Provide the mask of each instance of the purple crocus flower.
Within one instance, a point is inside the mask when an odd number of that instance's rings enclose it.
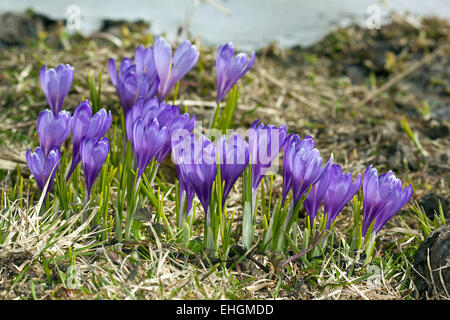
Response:
[[[111,126],[112,118],[111,112],[107,113],[105,109],[102,109],[92,116],[92,111],[90,103],[88,100],[83,100],[77,107],[74,113],[72,122],[73,142],[73,151],[71,167],[67,176],[67,181],[69,179],[78,164],[81,160],[80,151],[81,144],[84,139],[94,138],[100,138],[104,136]]]
[[[177,179],[179,184],[179,198],[181,202],[180,208],[180,212],[183,212],[184,200],[186,200],[186,212],[188,216],[191,210],[194,194],[195,192],[188,178],[182,169],[180,164],[186,162],[182,157],[187,156],[186,151],[183,147],[179,147],[172,152],[173,160],[174,161],[177,175]],[[181,142],[174,139],[171,141],[175,145]],[[181,213],[180,218],[181,220]]]
[[[40,71],[40,80],[42,89],[47,99],[49,105],[55,116],[61,110],[63,102],[72,84],[73,80],[74,71],[73,67],[68,64],[60,64],[56,69],[52,68],[47,70],[47,65],[43,66]]]
[[[190,133],[193,130],[195,122],[195,116],[190,118],[188,113],[180,115],[178,106],[167,104],[163,102],[159,103],[155,97],[146,101],[140,97],[138,100],[128,113],[126,119],[126,128],[129,141],[133,144],[132,137],[132,129],[138,118],[142,118],[146,123],[154,118],[158,120],[160,127],[167,126],[168,132],[165,142],[156,155],[156,161],[161,164],[163,161],[171,151],[171,137],[172,133],[179,129],[183,129]]]
[[[317,182],[313,184],[312,188],[310,192],[307,196],[305,200],[304,205],[305,209],[308,214],[310,223],[310,228],[313,228],[314,221],[317,214],[319,208],[324,198],[326,192],[329,187],[330,182],[331,174],[330,170],[327,170]]]
[[[158,118],[160,111],[160,107],[157,98],[153,98],[146,100],[142,98],[138,98],[136,102],[128,112],[126,116],[125,124],[126,128],[127,139],[133,144],[133,130],[135,122],[139,119],[143,119],[146,122],[148,122],[154,118]]]
[[[59,166],[61,154],[58,148],[52,148],[48,154],[46,158],[41,148],[37,147],[33,153],[28,148],[26,155],[26,160],[29,167],[42,193],[47,182],[49,183],[47,190],[48,194],[51,190],[52,184],[57,170]]]
[[[107,157],[109,152],[109,140],[105,137],[101,139],[96,138],[84,139],[81,145],[81,161],[85,177],[87,192],[88,195],[90,195],[91,189],[101,169],[101,168]]]
[[[234,47],[231,42],[219,47],[216,58],[217,86],[217,102],[222,101],[223,97],[228,93],[233,86],[252,66],[255,60],[255,53],[253,52],[250,61],[247,53],[239,53],[234,58]]]
[[[252,186],[253,190],[256,190],[260,183],[263,176],[270,167],[273,162],[286,142],[287,130],[284,124],[278,128],[273,125],[265,125],[262,123],[258,124],[260,119],[254,121],[249,131],[249,147],[251,159],[252,171]]]
[[[191,44],[188,40],[182,42],[175,52],[172,59],[172,49],[169,43],[162,37],[158,36],[155,40],[153,50],[156,68],[160,82],[159,81],[158,96],[159,101],[163,101],[165,99],[169,92],[184,75],[191,70],[198,60],[199,54],[195,46]]]
[[[196,120],[195,116],[190,117],[188,113],[180,114],[178,106],[174,105],[166,105],[163,101],[161,104],[161,111],[158,116],[158,120],[160,124],[168,128],[168,134],[166,140],[163,145],[161,149],[156,156],[156,161],[161,164],[163,161],[172,150],[172,143],[171,145],[172,134],[176,131],[181,130],[185,130],[186,133],[190,132],[194,129],[195,121]]]
[[[220,161],[221,181],[224,182],[223,199],[223,205],[232,187],[249,163],[249,145],[237,132],[230,137],[222,136],[219,140],[217,146]]]
[[[134,124],[133,123],[130,139],[136,157],[138,172],[137,181],[138,181],[148,165],[160,150],[164,144],[168,135],[168,128],[165,126],[161,126],[156,118],[147,120],[142,117],[138,117]]]
[[[393,216],[411,199],[413,192],[412,186],[410,185],[402,190],[402,182],[400,179],[396,178],[392,171],[388,171],[388,172],[379,176],[377,170],[371,166],[369,166],[364,173],[363,182],[363,217],[362,234],[365,236],[368,229],[372,222],[375,220],[372,233],[376,235],[386,222]]]
[[[65,111],[61,111],[55,114],[48,109],[42,111],[38,117],[37,122],[37,132],[40,143],[41,148],[45,158],[47,157],[51,149],[55,147],[59,149],[64,142],[67,138],[71,131],[72,123],[72,118],[69,112]]]
[[[111,80],[116,89],[123,111],[125,117],[138,98],[141,97],[147,100],[151,98],[156,94],[159,82],[159,78],[157,76],[152,47],[145,48],[141,45],[136,49],[135,56],[135,65],[131,59],[127,57],[123,59],[117,72],[114,58],[110,58],[108,64],[108,68]]]
[[[360,173],[352,184],[352,176],[350,172],[343,174],[341,166],[338,164],[333,164],[331,167],[331,178],[329,186],[325,193],[324,204],[324,212],[327,216],[326,229],[330,229],[331,224],[349,201],[353,198],[360,188],[361,184],[361,175]]]
[[[329,168],[333,159],[332,155],[324,167],[322,169],[322,159],[319,152],[314,146],[314,141],[312,137],[308,136],[301,140],[299,135],[295,135],[290,137],[284,149],[283,156],[283,203],[285,200],[287,195],[292,188],[293,192],[294,207],[303,195],[304,196],[310,186],[316,183]]]
[[[212,142],[203,135],[201,137],[197,142],[194,135],[190,134],[183,137],[182,141],[173,145],[175,154],[179,154],[181,147],[183,150],[183,156],[178,159],[182,160],[179,164],[183,176],[193,188],[203,207],[208,220],[209,215],[208,213],[210,197],[212,190],[212,186],[216,176],[217,167],[216,166],[216,148],[213,142]]]

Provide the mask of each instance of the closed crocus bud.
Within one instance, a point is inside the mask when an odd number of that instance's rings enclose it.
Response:
[[[111,112],[107,113],[105,109],[102,109],[92,116],[92,109],[89,101],[85,100],[78,105],[74,113],[72,122],[73,142],[73,151],[71,167],[67,176],[67,181],[69,179],[78,164],[81,160],[80,152],[81,144],[84,139],[94,138],[100,138],[104,136],[111,126],[112,118]]]
[[[337,164],[333,164],[331,167],[331,178],[329,186],[325,193],[324,204],[324,212],[327,217],[326,229],[330,229],[331,224],[349,201],[353,198],[360,188],[361,184],[361,175],[359,174],[353,183],[351,172],[343,174],[341,166]]]
[[[60,153],[59,149],[55,148],[51,149],[46,158],[41,148],[37,147],[33,153],[28,148],[26,155],[26,160],[31,172],[33,175],[41,191],[43,191],[45,186],[48,181],[49,184],[47,190],[48,194],[51,190],[52,184],[57,170],[59,166],[60,160]]]
[[[86,183],[87,193],[90,196],[91,189],[101,169],[101,168],[107,157],[109,152],[109,142],[106,137],[101,139],[96,138],[84,139],[82,142],[80,153],[81,153],[81,161],[83,168]]]
[[[221,179],[222,183],[224,182],[223,199],[223,203],[224,203],[233,185],[242,174],[249,162],[249,145],[242,137],[242,136],[236,133],[228,138],[226,136],[222,136],[217,143],[217,150],[219,154]]]
[[[69,112],[65,111],[60,111],[55,115],[48,108],[40,113],[37,120],[37,132],[40,143],[40,146],[46,158],[52,148],[59,148],[64,142],[67,138],[71,131],[72,123],[72,118]]]
[[[252,66],[255,60],[255,55],[254,51],[250,59],[246,53],[239,53],[234,58],[234,47],[232,43],[228,43],[219,47],[216,58],[217,87],[217,102],[222,101],[223,97],[227,94],[237,81],[245,75]]]
[[[188,40],[182,42],[175,52],[172,59],[172,50],[170,45],[163,37],[159,36],[155,40],[153,48],[154,60],[155,58],[155,64],[159,79],[158,96],[159,101],[163,101],[166,97],[171,89],[175,86],[177,82],[183,78],[185,74],[191,70],[198,60],[199,54],[195,46],[191,44]]]
[[[271,167],[272,163],[276,158],[286,142],[287,130],[284,124],[278,128],[273,125],[265,125],[262,123],[258,124],[260,119],[254,121],[249,131],[249,146],[252,169],[252,186],[253,190],[256,190],[260,183],[262,178],[268,169]]]
[[[135,153],[138,171],[137,181],[138,181],[148,165],[160,150],[166,140],[168,133],[168,129],[165,125],[161,127],[156,117],[149,121],[146,121],[142,118],[138,118],[133,126],[131,141],[133,149]]]
[[[369,227],[374,220],[373,234],[377,234],[387,221],[391,218],[411,199],[413,192],[412,186],[410,185],[402,190],[402,182],[400,179],[396,178],[392,171],[388,171],[388,172],[379,176],[377,170],[370,165],[366,170],[363,177],[363,217],[362,234],[365,236]]]
[[[214,143],[202,135],[199,140],[196,140],[194,134],[184,136],[182,141],[176,145],[175,154],[179,152],[180,148],[183,149],[183,156],[179,164],[182,171],[183,176],[193,188],[204,209],[205,213],[209,217],[208,212],[213,183],[215,179],[217,170],[216,163],[216,149]]]
[[[42,89],[47,99],[49,105],[55,116],[61,110],[64,100],[69,91],[73,81],[73,77],[74,71],[73,67],[68,64],[61,64],[55,69],[51,68],[47,70],[47,65],[43,66],[40,71],[40,80]]]
[[[293,191],[293,201],[295,206],[300,199],[304,196],[311,185],[315,184],[330,167],[333,159],[332,155],[324,167],[322,169],[322,159],[319,152],[314,146],[314,141],[312,137],[308,136],[301,140],[298,135],[293,135],[288,141],[285,146],[283,158],[283,203],[291,188]]]

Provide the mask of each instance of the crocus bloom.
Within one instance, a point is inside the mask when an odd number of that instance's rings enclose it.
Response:
[[[191,70],[198,60],[199,54],[195,46],[191,44],[188,40],[182,42],[175,52],[172,59],[172,50],[170,45],[163,37],[159,36],[155,40],[153,50],[156,68],[159,78],[158,97],[159,101],[163,101],[165,99],[169,92],[184,75]]]
[[[331,180],[328,188],[326,191],[324,201],[324,212],[327,217],[326,229],[330,228],[331,224],[336,218],[337,216],[358,191],[361,185],[361,175],[360,173],[352,184],[352,176],[350,172],[343,174],[341,166],[337,164],[333,164],[331,167]]]
[[[310,192],[307,196],[305,200],[304,205],[306,212],[308,213],[310,224],[311,230],[313,227],[314,221],[317,214],[319,208],[323,200],[330,183],[331,173],[328,169],[317,182],[313,184],[312,188]]]
[[[42,89],[47,99],[49,105],[55,116],[61,110],[63,102],[72,84],[74,71],[73,67],[68,64],[60,64],[56,69],[52,68],[47,70],[47,65],[43,66],[40,71],[40,80]]]
[[[155,97],[146,101],[140,97],[129,111],[126,118],[126,130],[129,141],[133,144],[132,137],[132,129],[138,118],[142,118],[146,123],[154,118],[158,120],[160,127],[166,126],[168,130],[167,137],[161,149],[156,155],[156,162],[161,163],[171,151],[171,136],[174,131],[180,129],[185,129],[188,133],[193,130],[195,122],[195,116],[190,118],[187,113],[180,115],[178,106],[167,104],[163,102],[159,103]]]
[[[182,141],[177,144],[172,146],[175,154],[179,154],[181,148],[183,148],[183,157],[180,158],[181,162],[179,163],[182,174],[195,191],[195,193],[201,202],[208,219],[209,217],[208,211],[210,198],[212,190],[212,186],[216,176],[217,167],[216,166],[216,148],[213,142],[212,142],[203,135],[201,137],[197,142],[194,135],[190,134],[185,136]]]
[[[51,190],[52,184],[57,170],[59,166],[60,160],[60,152],[58,148],[52,148],[48,154],[46,158],[41,148],[37,147],[33,153],[28,148],[26,155],[26,160],[31,171],[41,191],[43,191],[45,186],[48,181],[49,184],[47,190],[48,194]]]
[[[136,64],[128,57],[124,58],[121,63],[119,68],[119,72],[117,72],[114,58],[110,58],[108,64],[108,68],[111,80],[116,89],[123,111],[125,117],[138,98],[141,97],[146,100],[151,98],[156,94],[159,82],[159,78],[157,76],[152,47],[145,48],[141,45],[136,50],[134,59]]]
[[[258,126],[259,120],[254,121],[249,131],[249,147],[251,159],[252,171],[252,186],[253,190],[256,190],[260,183],[263,176],[270,167],[273,162],[286,142],[287,130],[284,124],[278,128],[273,125],[265,125],[261,122]]]
[[[86,183],[87,193],[89,195],[92,187],[101,169],[101,168],[107,157],[109,152],[109,140],[105,137],[101,139],[95,138],[86,139],[82,141],[81,150],[81,161],[83,168]]]
[[[228,93],[233,86],[253,65],[255,58],[255,53],[253,52],[250,61],[247,53],[239,53],[234,58],[234,47],[232,43],[228,43],[219,47],[216,58],[217,86],[217,102],[221,101],[227,92]]]
[[[293,201],[295,206],[300,199],[304,196],[310,186],[316,183],[329,168],[333,159],[332,155],[326,164],[322,169],[322,159],[319,152],[314,146],[314,141],[312,137],[308,136],[301,140],[299,135],[295,135],[287,141],[283,154],[283,203],[291,188],[293,191]]]
[[[77,165],[81,161],[80,150],[81,144],[84,139],[94,138],[100,138],[104,136],[111,126],[112,118],[111,112],[107,113],[105,109],[100,109],[93,117],[90,101],[86,100],[79,104],[74,113],[72,122],[73,142],[73,151],[71,167],[67,176],[67,180],[69,179]]]
[[[369,227],[374,220],[373,234],[377,234],[378,232],[389,219],[396,213],[411,199],[413,192],[412,186],[410,185],[402,190],[402,182],[400,179],[396,178],[392,171],[388,171],[388,172],[379,176],[377,170],[371,166],[369,166],[364,173],[363,182],[363,213],[364,213],[362,229],[362,234],[365,235]]]
[[[230,137],[222,136],[219,140],[217,146],[217,150],[219,154],[220,164],[221,178],[222,184],[224,181],[223,202],[224,203],[232,187],[249,163],[249,147],[247,142],[239,134],[235,133]]]
[[[171,143],[172,135],[176,130],[184,130],[191,133],[194,128],[196,118],[193,116],[190,118],[188,113],[180,114],[178,106],[174,105],[167,105],[162,101],[160,108],[161,110],[158,116],[158,120],[160,124],[168,128],[168,134],[166,140],[163,145],[161,149],[156,156],[156,161],[161,164],[163,161],[171,151],[172,149]]]
[[[154,118],[158,118],[159,112],[160,114],[160,109],[159,104],[157,98],[153,98],[146,100],[142,98],[138,98],[135,104],[131,107],[126,116],[125,122],[127,138],[133,146],[133,130],[135,122],[139,119],[143,119],[146,122],[148,122]]]
[[[42,111],[38,117],[37,122],[37,132],[40,143],[40,146],[45,158],[49,154],[50,150],[55,147],[59,149],[64,142],[67,138],[71,131],[72,123],[72,119],[70,113],[66,111],[61,111],[55,114],[54,116],[53,112],[48,109]]]
[[[150,119],[147,121],[140,116],[135,122],[132,129],[132,135],[130,139],[136,157],[138,172],[137,180],[139,180],[145,169],[151,161],[161,149],[165,142],[168,134],[168,130],[166,126],[161,126],[156,118]]]

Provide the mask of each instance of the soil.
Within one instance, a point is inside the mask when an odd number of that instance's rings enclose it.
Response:
[[[420,297],[424,299],[432,297],[434,295],[444,295],[444,289],[448,292],[450,291],[450,226],[448,224],[434,231],[420,246],[418,250],[414,266],[415,271],[414,278],[414,282],[418,290]]]

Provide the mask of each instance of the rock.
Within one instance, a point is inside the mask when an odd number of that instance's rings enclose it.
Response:
[[[444,138],[448,136],[450,132],[450,131],[449,127],[445,124],[437,121],[432,121],[429,123],[425,124],[423,129],[425,133],[429,138],[434,140],[440,138]]]
[[[415,285],[418,291],[420,298],[424,299],[430,297],[437,295],[435,294],[446,296],[444,288],[450,293],[450,225],[448,224],[431,233],[423,242],[419,247],[415,259],[413,279]],[[428,255],[429,257],[429,264],[432,270],[433,279],[428,264]]]
[[[449,210],[450,208],[450,202],[448,198],[442,195],[441,195],[434,193],[429,193],[424,196],[418,201],[419,205],[422,206],[428,218],[433,219],[436,211],[437,215],[439,212],[439,201],[440,201],[444,214],[445,218],[450,218]]]
[[[0,48],[12,46],[24,46],[28,39],[36,37],[39,30],[50,26],[55,23],[55,21],[40,15],[31,12],[27,12],[23,14],[6,13],[0,16]]]

